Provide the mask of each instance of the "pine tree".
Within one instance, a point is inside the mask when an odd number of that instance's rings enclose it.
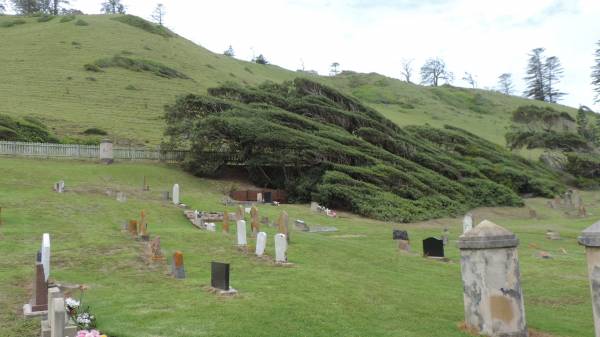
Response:
[[[42,1],[32,0],[11,0],[13,7],[17,13],[17,14],[26,15],[30,15],[35,13],[40,12],[41,8],[40,9],[40,5],[44,3]]]
[[[558,57],[553,56],[547,58],[544,63],[543,69],[544,89],[545,100],[552,103],[556,103],[565,93],[559,91],[556,87],[562,77],[564,71],[560,63]]]
[[[592,75],[592,84],[594,87],[594,92],[596,93],[595,100],[596,103],[600,103],[600,41],[598,41],[598,49],[596,49],[595,54],[595,64],[592,69],[593,70]]]
[[[524,79],[527,83],[527,88],[524,94],[525,97],[532,98],[537,100],[544,101],[546,97],[544,87],[544,67],[543,54],[545,50],[544,48],[535,48],[529,55],[529,59],[527,69],[527,75]]]
[[[498,78],[499,82],[498,83],[499,88],[498,90],[502,93],[506,95],[511,95],[514,90],[514,88],[512,78],[512,74],[508,73],[502,73]]]
[[[121,2],[121,0],[108,0],[104,2],[103,1],[101,11],[106,14],[125,14],[125,7]]]
[[[255,63],[264,65],[268,64],[268,62],[266,58],[261,54],[253,60]]]
[[[159,3],[155,9],[152,14],[152,18],[161,26],[163,25],[164,18],[166,14],[166,11],[164,5],[161,3]]]

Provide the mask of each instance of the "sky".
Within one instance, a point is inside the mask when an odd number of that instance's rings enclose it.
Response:
[[[157,3],[162,2],[166,9],[165,25],[180,35],[216,53],[221,53],[232,44],[238,59],[250,60],[254,55],[263,54],[269,62],[291,70],[305,69],[328,75],[331,63],[338,62],[343,70],[362,72],[375,72],[400,79],[402,61],[412,59],[417,77],[419,68],[430,57],[441,57],[455,76],[454,86],[469,86],[462,78],[465,72],[473,73],[479,88],[493,88],[497,86],[497,77],[503,73],[512,73],[517,94],[521,95],[525,88],[524,77],[529,52],[536,47],[546,48],[546,56],[558,56],[564,68],[564,76],[558,88],[569,94],[560,102],[574,107],[584,104],[600,112],[600,104],[593,105],[594,94],[592,90],[590,74],[594,61],[594,52],[600,39],[600,0],[327,0],[221,0],[217,1],[195,0],[122,0],[129,13],[149,19]],[[99,12],[101,0],[71,0],[71,6],[90,14]]]

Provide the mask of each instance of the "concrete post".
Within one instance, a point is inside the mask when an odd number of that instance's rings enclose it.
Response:
[[[595,328],[595,336],[600,337],[600,221],[594,224],[583,231],[578,239],[580,244],[586,247],[586,252],[592,299],[592,303]]]
[[[54,298],[53,301],[53,312],[50,312],[47,314],[52,315],[51,323],[52,321],[51,330],[51,337],[65,337],[65,326],[66,316],[65,303],[63,298]]]
[[[465,323],[470,328],[474,329],[480,334],[489,336],[528,337],[522,292],[520,282],[520,275],[517,248],[519,241],[513,233],[489,221],[485,220],[477,226],[463,234],[459,239],[458,243],[461,253],[461,266],[464,296]]]
[[[100,148],[99,155],[101,161],[107,164],[109,164],[113,163],[114,159],[113,150],[113,144],[111,140],[107,139],[103,139],[100,144]]]

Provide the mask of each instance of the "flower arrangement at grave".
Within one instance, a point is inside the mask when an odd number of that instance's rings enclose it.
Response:
[[[95,330],[81,330],[79,331],[78,331],[76,336],[74,337],[108,337],[105,335],[100,333],[99,331]]]
[[[90,331],[98,331],[94,330],[90,330],[96,328],[96,317],[90,311],[89,306],[82,306],[82,299],[85,288],[86,287],[82,286],[79,288],[81,292],[79,300],[68,298],[65,300],[65,304],[66,310],[70,320],[80,329],[83,331],[87,331],[87,333],[91,333]],[[83,335],[86,337],[96,337],[96,335],[90,335]]]

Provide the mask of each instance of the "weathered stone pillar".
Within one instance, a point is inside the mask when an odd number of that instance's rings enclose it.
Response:
[[[281,233],[279,233],[275,235],[275,247],[276,255],[275,259],[276,263],[286,263],[287,261],[287,252],[288,244],[286,239],[286,235]]]
[[[238,246],[245,246],[247,245],[246,228],[246,222],[243,220],[238,220],[237,223],[237,242]]]
[[[52,315],[51,322],[51,337],[65,337],[65,330],[66,314],[64,298],[55,298],[52,305],[53,309],[53,312],[49,312],[48,315]]]
[[[600,337],[600,221],[594,224],[583,231],[578,239],[580,244],[586,247],[586,252],[592,299],[592,303],[595,327],[595,336]]]
[[[100,144],[99,159],[103,162],[108,164],[113,163],[114,159],[113,150],[113,144],[111,140],[107,139],[103,139]]]
[[[261,257],[263,256],[266,247],[267,235],[265,232],[259,232],[257,235],[256,245],[255,252],[256,256]]]
[[[526,324],[523,297],[520,282],[520,275],[517,248],[519,241],[513,233],[489,221],[485,220],[477,226],[463,234],[459,239],[458,244],[461,251],[461,266],[464,296],[465,322],[469,328],[475,329],[477,333],[489,336],[500,337],[527,337],[528,333]]]
[[[175,278],[179,279],[183,279],[186,277],[185,274],[184,264],[183,259],[183,255],[181,251],[176,251],[173,255],[173,269],[172,273]]]

